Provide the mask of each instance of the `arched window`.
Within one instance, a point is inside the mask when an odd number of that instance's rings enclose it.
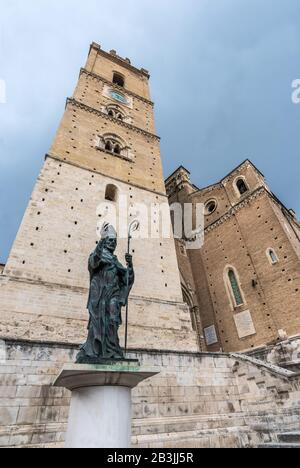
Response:
[[[107,141],[105,145],[105,150],[111,152],[112,152],[113,148],[112,143],[109,141]]]
[[[111,133],[107,133],[100,136],[96,147],[100,150],[108,152],[115,156],[123,158],[132,161],[132,153],[130,152],[130,148],[127,144],[122,138],[115,134]]]
[[[118,155],[120,155],[121,151],[120,145],[118,144],[116,144],[114,148],[114,153]]]
[[[237,188],[240,194],[241,195],[245,194],[249,190],[247,185],[244,179],[240,178],[242,179],[238,179],[236,183]]]
[[[124,87],[125,83],[124,77],[120,74],[118,73],[114,73],[113,78],[113,83],[121,87]]]
[[[127,121],[128,119],[125,113],[118,105],[112,104],[110,104],[104,108],[103,109],[104,113],[105,113],[110,117],[117,119],[121,121]]]
[[[229,282],[235,303],[235,306],[240,306],[244,304],[243,296],[242,295],[238,280],[235,272],[233,269],[229,269],[228,274],[228,276]]]
[[[268,249],[267,254],[268,258],[272,265],[274,265],[278,263],[278,258],[276,252],[272,249]]]
[[[118,189],[115,185],[111,184],[107,185],[105,193],[105,200],[113,202],[116,202],[118,197]]]

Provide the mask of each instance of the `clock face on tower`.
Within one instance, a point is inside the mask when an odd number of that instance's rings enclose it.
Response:
[[[126,97],[122,94],[121,93],[114,90],[110,90],[109,95],[110,93],[110,97],[119,102],[123,104],[128,105],[128,101]]]

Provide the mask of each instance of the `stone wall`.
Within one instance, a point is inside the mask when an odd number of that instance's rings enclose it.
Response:
[[[249,356],[252,356],[266,362],[277,365],[284,368],[291,370],[295,372],[300,372],[300,336],[296,336],[291,338],[283,340],[276,345],[268,346],[264,347],[248,353]]]
[[[278,431],[299,430],[300,400],[299,378],[291,373],[284,374],[280,369],[238,356],[225,354],[160,352],[156,351],[132,351],[130,356],[139,358],[142,365],[161,368],[161,374],[141,385],[133,391],[133,445],[137,447],[181,447],[254,447],[263,442],[276,441]],[[63,389],[52,387],[53,381],[65,363],[74,361],[78,346],[31,343],[18,341],[6,341],[6,359],[0,362],[0,447],[63,447],[71,393]]]
[[[166,197],[159,197],[151,192],[127,185],[99,174],[94,174],[63,162],[48,158],[36,185],[3,274],[0,278],[0,292],[1,312],[0,335],[11,338],[25,338],[31,340],[73,343],[81,343],[85,339],[88,316],[86,306],[88,297],[89,279],[87,260],[97,241],[97,223],[104,224],[97,211],[99,204],[104,202],[107,183],[116,184],[120,195],[128,196],[128,204],[144,203],[148,206],[166,201]],[[157,237],[149,239],[134,239],[132,243],[136,280],[130,298],[130,341],[134,347],[147,347],[198,351],[198,346],[195,334],[192,329],[188,307],[183,304],[174,243],[173,239],[161,239],[158,232]],[[123,265],[128,239],[119,239],[117,254]]]
[[[117,255],[122,264],[127,250],[128,221],[138,218],[141,222],[141,230],[131,244],[136,278],[130,299],[130,341],[134,347],[199,351],[197,339],[192,327],[188,308],[183,302],[174,242],[171,232],[170,212],[163,179],[159,138],[151,133],[154,129],[153,103],[149,101],[148,74],[131,66],[127,60],[105,52],[93,43],[86,66],[88,71],[82,71],[72,100],[67,101],[66,111],[36,184],[4,271],[0,278],[0,294],[1,312],[0,337],[79,344],[85,339],[88,316],[86,309],[89,290],[88,258],[99,240],[102,223],[109,221],[119,232]],[[99,147],[99,137],[105,134],[123,140],[122,148],[131,159]],[[165,205],[167,221],[170,225],[169,236],[162,238],[160,227],[160,206]],[[107,106],[119,106],[126,117],[121,119],[108,116]],[[113,74],[122,70],[125,80],[125,89],[113,85]],[[108,84],[112,91],[126,94],[126,100],[121,102],[106,90]],[[116,197],[107,197],[107,187],[114,185]],[[117,215],[107,219],[107,211]]]
[[[113,51],[109,54],[101,49],[100,45],[93,43],[91,46],[89,56],[86,65],[86,69],[89,71],[102,76],[109,81],[112,81],[112,71],[121,73],[125,78],[125,86],[127,90],[136,94],[147,100],[150,99],[150,94],[148,84],[149,74],[143,69],[139,70],[130,64],[130,60],[122,58]]]

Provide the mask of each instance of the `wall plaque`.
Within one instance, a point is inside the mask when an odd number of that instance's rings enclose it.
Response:
[[[218,338],[216,332],[215,326],[214,325],[204,329],[206,343],[208,347],[209,346],[218,343]]]
[[[256,330],[253,323],[252,316],[249,310],[240,313],[234,316],[234,318],[239,338],[241,339],[256,334]]]

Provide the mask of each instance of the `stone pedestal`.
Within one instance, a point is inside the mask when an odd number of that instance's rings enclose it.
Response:
[[[158,374],[158,370],[141,368],[138,363],[121,362],[102,365],[66,365],[55,382],[53,386],[66,388],[72,392],[71,404],[66,439],[66,448],[129,448],[131,444],[131,435],[132,413],[131,392],[133,388],[146,379]]]

